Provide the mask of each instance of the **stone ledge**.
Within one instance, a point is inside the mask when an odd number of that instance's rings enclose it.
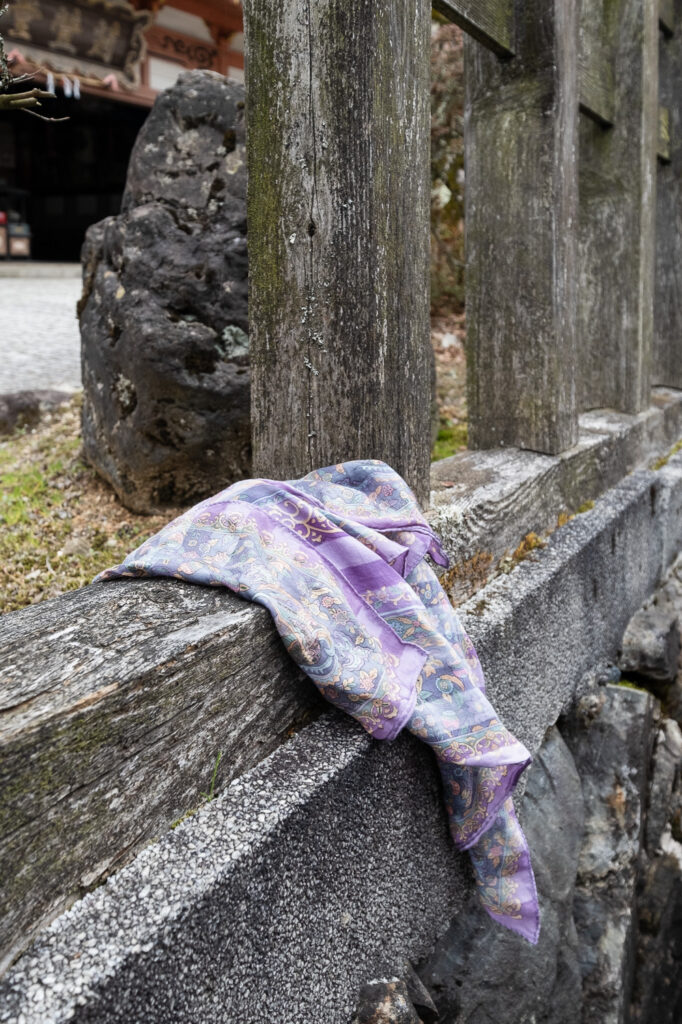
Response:
[[[160,840],[46,930],[0,986],[10,1017],[23,1013],[25,1022],[74,1019],[104,1021],[143,1019],[197,1021],[212,1019],[211,1000],[219,1001],[228,1019],[280,1023],[284,1018],[324,1024],[346,1021],[361,979],[395,969],[401,958],[421,956],[471,889],[465,865],[450,849],[433,764],[427,751],[407,736],[390,745],[373,743],[340,715],[331,714],[306,730],[228,788],[223,798]],[[589,514],[576,518],[552,536],[546,550],[494,583],[462,609],[463,621],[479,649],[493,702],[507,723],[534,751],[572,697],[583,673],[615,654],[627,621],[654,588],[663,570],[672,513],[682,500],[682,460],[677,457],[661,473],[637,472],[606,494]]]
[[[637,471],[604,495],[590,512],[577,517],[550,537],[547,547],[523,562],[511,574],[497,578],[458,610],[464,626],[474,639],[486,676],[492,702],[510,728],[535,752],[548,726],[554,722],[572,697],[576,681],[600,660],[614,660],[629,619],[653,590],[669,565],[667,536],[679,529],[675,511],[682,499],[682,458],[676,455],[663,472]]]
[[[652,390],[652,405],[639,415],[627,415],[604,409],[581,414],[579,442],[560,456],[549,456],[519,449],[463,452],[433,464],[431,476],[432,489],[429,521],[441,537],[455,567],[462,566],[462,571],[448,577],[448,590],[455,603],[460,603],[485,584],[490,569],[508,551],[513,551],[528,532],[543,533],[556,527],[560,512],[574,512],[587,502],[593,501],[634,469],[644,467],[655,456],[667,451],[682,435],[682,391],[659,387]],[[483,556],[478,567],[466,563]]]

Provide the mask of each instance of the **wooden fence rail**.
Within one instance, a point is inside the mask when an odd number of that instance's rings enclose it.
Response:
[[[433,7],[436,11],[460,27],[470,36],[501,57],[514,56],[514,0],[434,0]]]
[[[576,443],[580,411],[604,407],[635,414],[648,406],[652,383],[682,387],[682,286],[682,171],[679,144],[682,97],[681,0],[435,0],[434,8],[466,31],[466,186],[469,443],[474,449],[513,445],[556,455]],[[404,474],[424,502],[428,493],[430,358],[428,334],[428,38],[431,8],[427,0],[244,0],[247,57],[254,466],[260,475],[294,475],[321,464],[359,456],[384,458]]]

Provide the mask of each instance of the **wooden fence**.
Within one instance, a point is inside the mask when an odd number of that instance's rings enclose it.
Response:
[[[473,444],[561,451],[575,442],[579,411],[598,404],[635,412],[648,402],[651,383],[682,388],[682,132],[682,0],[657,9],[651,0],[584,0],[580,19],[575,0],[441,1],[438,6],[471,33],[467,56],[470,414]],[[344,458],[376,455],[398,466],[424,498],[428,482],[430,371],[428,290],[429,4],[414,0],[246,0],[249,106],[251,311],[257,472],[279,477]],[[219,749],[221,789],[280,747],[318,709],[264,612],[227,592],[168,580],[138,580],[87,588],[0,618],[0,656],[4,684],[0,726],[0,973],[51,918],[197,807]],[[349,752],[346,726],[331,720],[327,741],[310,732],[298,748],[284,744],[256,783],[248,779],[230,794],[245,855],[229,859],[234,819],[226,815],[208,851],[224,844],[213,868],[194,867],[180,880],[167,869],[167,840],[152,848],[154,886],[189,911],[141,925],[161,904],[124,880],[136,910],[121,914],[116,885],[98,895],[112,911],[98,932],[109,975],[87,974],[81,922],[94,903],[84,903],[52,933],[61,986],[45,988],[45,963],[26,958],[40,994],[20,979],[8,982],[29,1020],[118,1019],[132,994],[148,1002],[128,1018],[151,1020],[171,1002],[200,994],[221,1010],[254,994],[259,1006],[233,1019],[263,1017],[263,979],[272,965],[273,920],[299,923],[306,939],[300,947],[283,928],[293,972],[279,971],[277,998],[345,999],[332,971],[383,971],[387,929],[395,938],[396,903],[407,925],[401,953],[419,958],[450,910],[447,882],[437,914],[428,903],[414,916],[412,874],[398,898],[394,876],[379,871],[355,918],[377,924],[357,959],[357,931],[337,925],[345,873],[319,867],[349,862],[337,835],[359,836],[357,848],[379,864],[386,845],[394,846],[393,779],[424,779],[408,743],[392,746],[378,775],[376,745]],[[519,452],[469,453],[434,471],[447,473],[447,500],[436,502],[434,522],[464,581],[483,582],[489,565],[530,531],[555,527],[558,514],[612,490],[590,515],[574,517],[539,561],[500,579],[463,609],[464,623],[479,648],[495,704],[533,753],[587,671],[616,654],[626,624],[679,553],[682,536],[682,462],[621,478],[680,436],[682,397],[668,392],[642,417],[584,414],[582,444],[561,461]],[[400,806],[405,846],[425,832],[409,801]],[[442,869],[444,832],[432,814],[429,863]],[[334,937],[335,960],[318,956],[317,925]],[[264,864],[274,864],[279,894],[263,896]],[[315,757],[326,767],[319,787],[309,769]],[[167,954],[171,934],[184,970]],[[265,939],[254,925],[266,906]],[[112,1018],[97,1011],[111,996]]]
[[[516,446],[556,455],[577,443],[579,413],[603,406],[634,414],[648,406],[652,384],[682,387],[682,148],[679,143],[682,106],[682,0],[435,0],[435,9],[465,29],[468,404],[470,447]],[[420,0],[244,0],[247,49],[249,204],[254,460],[256,474],[288,477],[321,465],[361,456],[384,458],[402,472],[424,501],[428,495],[431,373],[429,341],[429,40],[431,4]]]

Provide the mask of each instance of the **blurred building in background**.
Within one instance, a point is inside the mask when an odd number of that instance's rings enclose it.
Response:
[[[68,121],[49,123],[25,113],[0,113],[0,214],[4,212],[8,223],[10,256],[48,260],[77,261],[87,226],[119,210],[128,161],[135,138],[158,92],[172,84],[183,69],[207,68],[243,81],[244,67],[242,13],[239,0],[13,0],[0,25],[14,74],[32,73],[36,84],[56,92],[58,99],[43,106],[42,113],[51,117],[69,117]]]

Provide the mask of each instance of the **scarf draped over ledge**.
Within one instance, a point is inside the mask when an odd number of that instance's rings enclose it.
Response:
[[[393,740],[404,727],[433,748],[440,769],[451,834],[457,848],[469,850],[481,901],[492,918],[536,944],[539,932],[539,909],[527,844],[516,817],[510,793],[531,758],[526,748],[503,726],[485,695],[485,684],[478,658],[425,555],[441,566],[448,565],[441,548],[403,479],[382,461],[360,460],[317,470],[296,481],[246,480],[194,506],[141,545],[118,566],[99,574],[97,581],[125,577],[168,576],[203,585],[223,586],[267,608],[289,653],[329,702],[354,717],[375,739]]]

